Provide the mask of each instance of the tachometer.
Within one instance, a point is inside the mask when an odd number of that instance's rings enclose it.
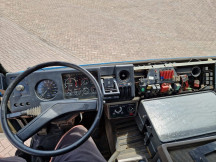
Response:
[[[57,95],[58,89],[56,84],[53,80],[45,79],[47,80],[43,80],[39,82],[36,86],[35,91],[36,89],[36,93],[39,98],[43,100],[48,100],[52,99]]]

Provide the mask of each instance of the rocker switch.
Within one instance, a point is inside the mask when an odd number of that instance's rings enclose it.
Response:
[[[104,85],[105,89],[108,88],[114,88],[114,78],[107,78],[105,79],[104,80]]]

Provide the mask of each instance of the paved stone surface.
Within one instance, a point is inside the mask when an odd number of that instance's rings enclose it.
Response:
[[[0,133],[0,157],[10,157],[15,155],[16,149],[7,139],[3,133]],[[28,140],[24,143],[28,146],[30,146],[30,140]]]
[[[62,52],[54,47],[48,45],[34,36],[26,32],[26,31],[19,27],[15,24],[8,20],[0,17],[0,29],[1,27],[0,34],[0,62],[7,71],[15,72],[19,71],[24,70],[29,67],[37,64],[42,62],[53,61],[57,60],[60,61],[66,61],[70,60],[71,61],[73,60],[74,63],[79,64],[83,63],[83,61],[75,56],[71,54],[67,54],[64,52]]]
[[[92,63],[116,61],[135,60],[174,57],[204,56],[215,55],[216,47],[216,23],[215,19],[216,15],[216,1],[212,0],[183,0],[179,1],[161,0],[156,1],[142,0],[76,0],[72,1],[68,0],[52,0],[30,1],[22,0],[18,1],[10,0],[1,0],[0,12],[1,16],[16,24],[28,33],[38,38],[42,42],[35,45],[29,39],[19,38],[21,33],[17,33],[17,28],[11,28],[11,24],[1,20],[1,38],[0,51],[0,55],[8,56],[6,63],[10,71],[17,70],[12,67],[15,63],[20,67],[31,66],[32,62],[28,59],[42,53],[33,64],[47,60],[57,59],[57,53],[69,61],[73,62],[75,57],[83,63]],[[22,57],[22,53],[29,53],[28,57]],[[21,47],[16,52],[12,46]],[[57,49],[53,51],[44,45]]]

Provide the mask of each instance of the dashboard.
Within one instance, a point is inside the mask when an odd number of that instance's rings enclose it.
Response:
[[[195,60],[193,61],[185,61],[162,63],[164,62],[156,62],[154,63],[146,62],[134,64],[119,64],[104,66],[86,66],[85,68],[95,77],[99,84],[103,93],[105,102],[105,112],[109,119],[128,117],[132,117],[136,115],[138,105],[140,100],[145,99],[161,97],[185,93],[191,93],[199,91],[211,90],[215,90],[216,79],[215,70],[215,60]],[[10,102],[11,112],[22,111],[39,106],[41,102],[69,99],[92,99],[97,98],[96,90],[90,79],[83,74],[75,70],[68,68],[58,68],[54,69],[44,69],[33,73],[19,83],[10,98]],[[8,73],[6,76],[6,83],[10,84],[19,73]]]
[[[189,124],[193,116],[198,114],[197,121],[205,124],[206,118],[199,118],[201,114],[206,114],[207,118],[211,109],[215,102],[209,95],[212,91],[216,91],[216,60],[208,59],[196,60],[160,61],[150,62],[150,61],[128,64],[99,65],[84,66],[95,78],[98,82],[103,93],[104,107],[104,114],[107,120],[105,126],[113,134],[114,123],[122,123],[124,131],[136,131],[134,124],[129,122],[135,119],[138,129],[136,130],[143,133],[144,137],[139,137],[147,147],[152,157],[156,154],[158,146],[162,145],[162,142],[159,143],[159,136],[155,133],[157,129],[170,131],[177,130],[166,134],[177,136],[176,132],[182,129],[177,129],[182,124],[185,130],[185,126],[180,120],[184,118],[184,122],[187,118]],[[11,118],[18,112],[28,110],[34,112],[27,116],[23,116],[23,118],[30,118],[36,116],[34,110],[37,110],[41,103],[45,102],[63,100],[79,100],[96,99],[97,95],[95,87],[89,78],[76,70],[68,68],[47,68],[35,72],[29,75],[17,85],[10,97],[10,104]],[[6,76],[6,82],[8,86],[21,73],[8,73]],[[212,109],[211,117],[214,121],[214,109]],[[160,125],[162,120],[162,126],[155,127],[155,123]],[[176,125],[177,121],[176,116],[181,123]],[[160,119],[167,119],[167,123],[163,124],[165,120]],[[203,130],[203,126],[196,125]],[[169,129],[165,128],[173,124]],[[172,118],[174,122],[169,122]],[[164,125],[164,129],[159,129]],[[132,116],[132,120],[128,119]],[[70,108],[73,109],[73,104]],[[182,114],[182,117],[178,117]],[[189,128],[191,125],[187,125]]]
[[[82,100],[85,99],[92,99],[97,98],[96,88],[88,77],[81,73],[76,70],[68,68],[57,68],[55,69],[39,70],[26,77],[23,81],[20,82],[14,90],[10,98],[10,104],[11,112],[23,111],[31,108],[38,107],[41,102],[53,101],[57,100],[78,99]],[[101,88],[104,93],[104,99],[108,102],[114,102],[118,100],[126,101],[134,98],[135,94],[135,88],[133,72],[133,65],[117,65],[106,67],[107,66],[99,67],[87,67],[87,69],[95,78],[98,82]],[[8,73],[6,76],[6,81],[9,85],[16,77],[20,73]]]

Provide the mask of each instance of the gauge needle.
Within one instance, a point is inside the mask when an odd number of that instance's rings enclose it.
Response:
[[[44,96],[47,92],[48,90],[47,90],[41,95]]]

